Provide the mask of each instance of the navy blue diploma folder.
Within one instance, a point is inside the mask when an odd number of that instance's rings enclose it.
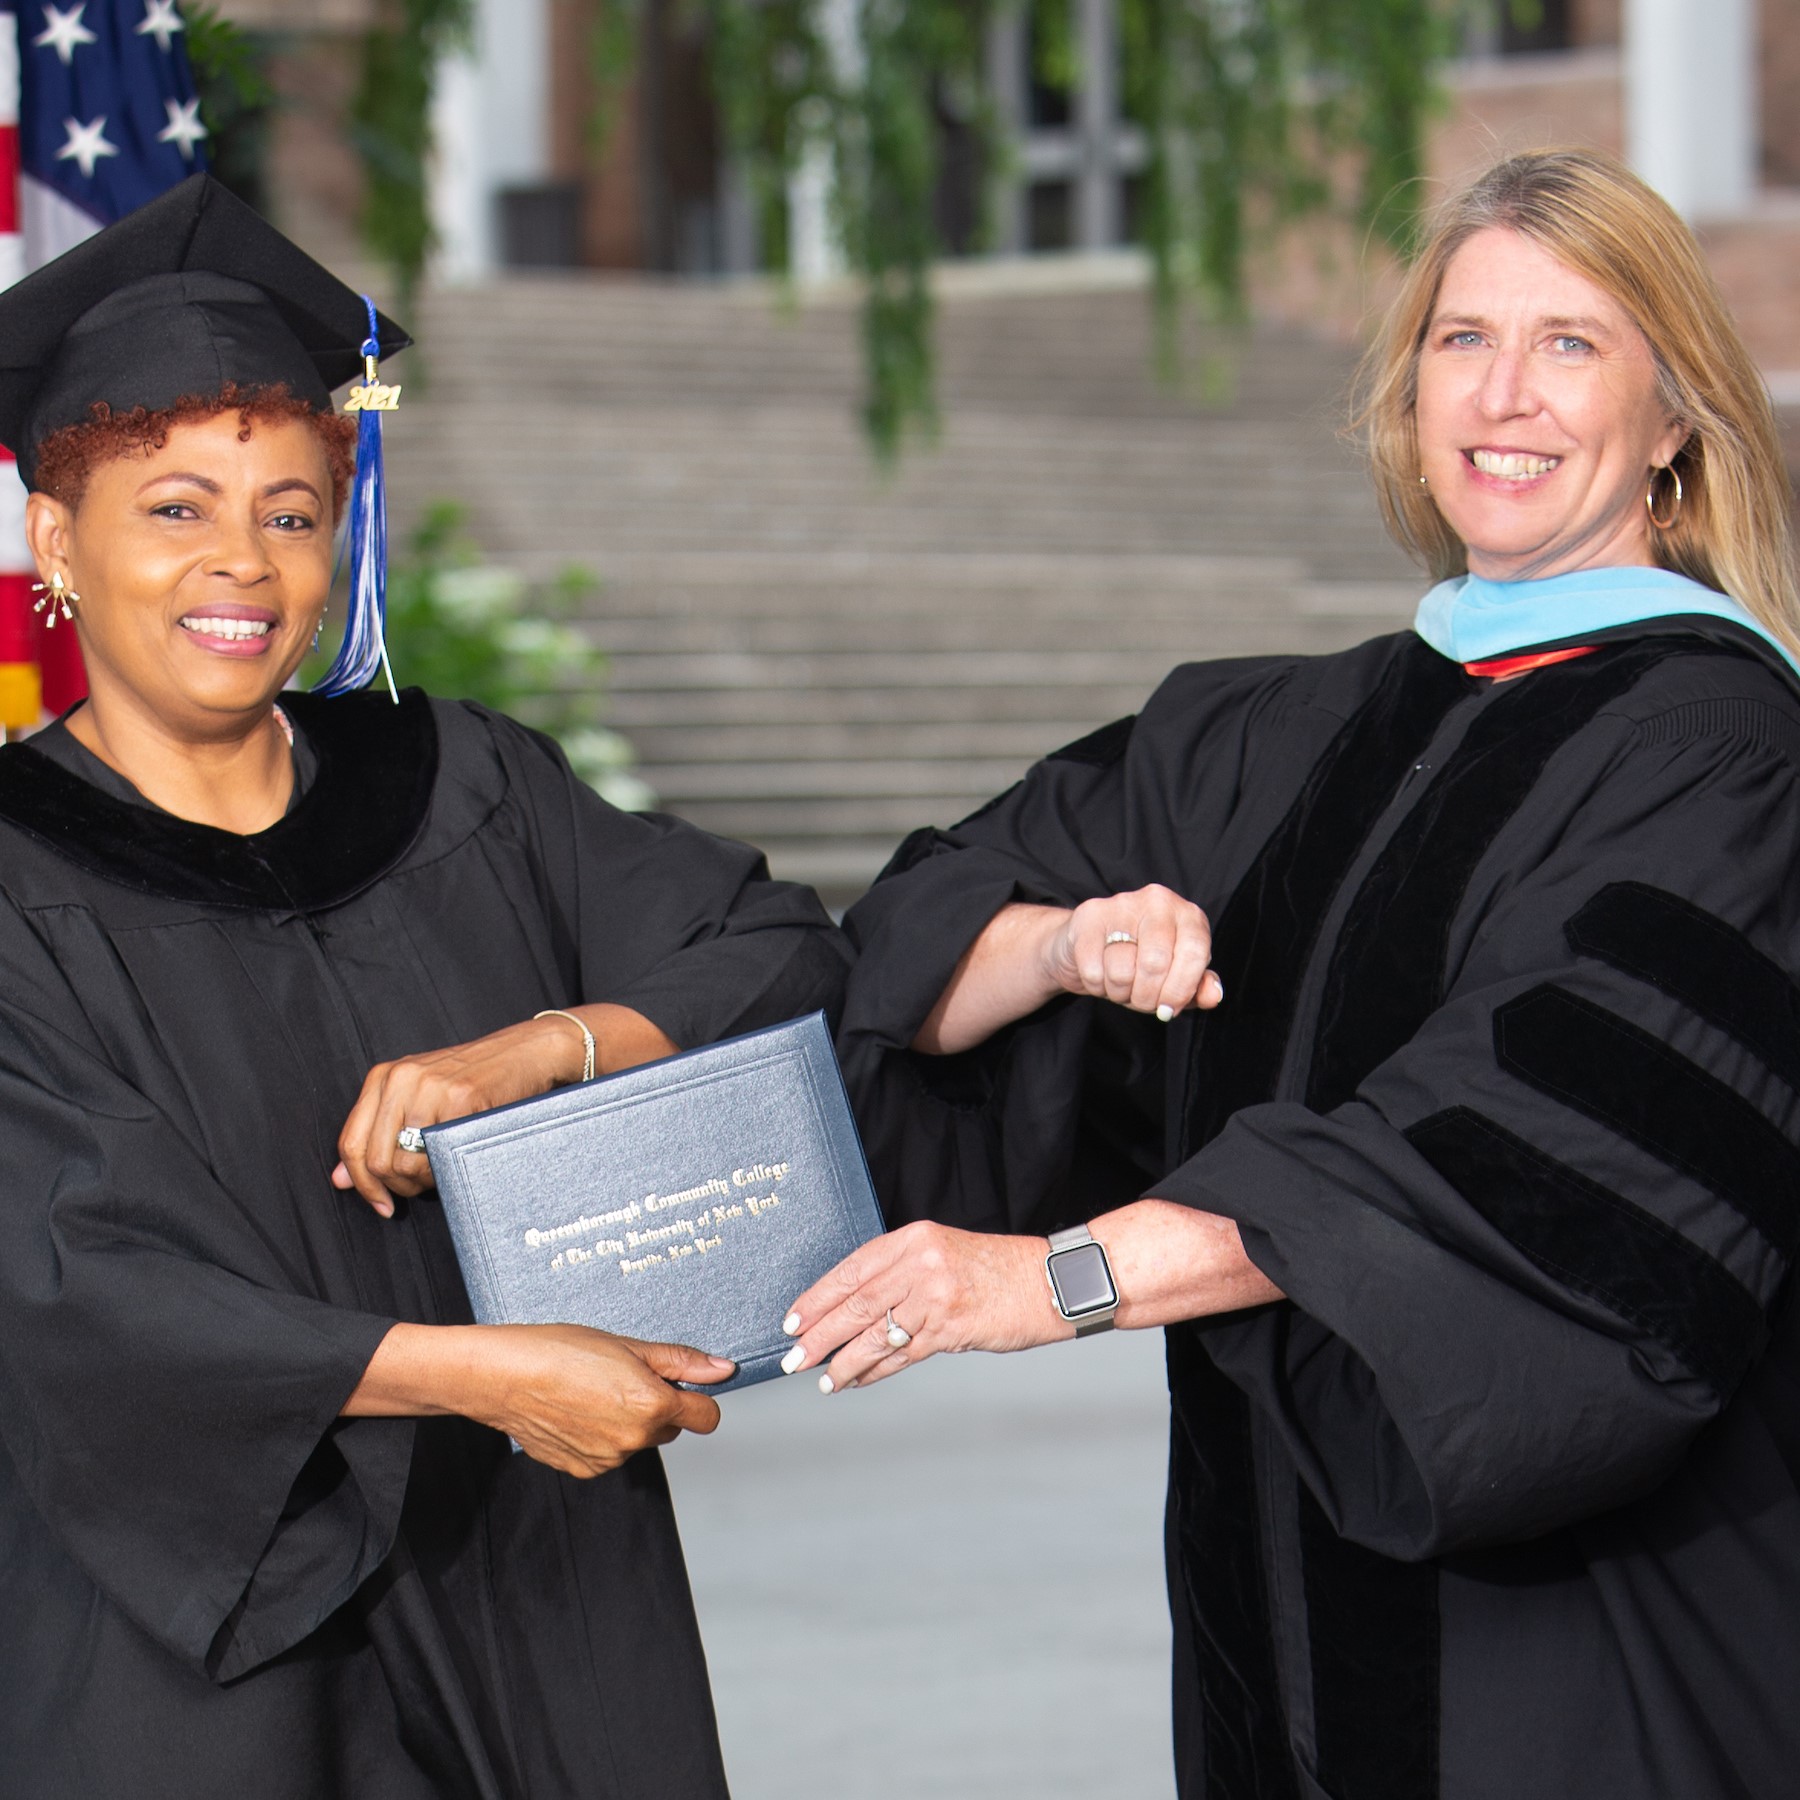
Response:
[[[477,1320],[483,1323],[577,1323],[639,1338],[684,1343],[735,1361],[739,1373],[713,1393],[771,1378],[792,1344],[780,1328],[793,1298],[883,1227],[823,1013],[425,1130],[426,1147]]]

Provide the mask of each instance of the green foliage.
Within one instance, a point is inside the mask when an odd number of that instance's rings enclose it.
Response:
[[[265,73],[260,45],[252,35],[222,15],[217,6],[190,2],[181,8],[188,58],[202,98],[202,113],[212,119],[209,109],[227,102],[242,108],[266,107],[274,101],[274,91]]]
[[[1074,9],[1063,0],[1024,0],[1023,9],[1027,17],[1032,68],[1036,79],[1046,87],[1067,95],[1078,85],[1081,77],[1081,62],[1076,41]]]
[[[466,42],[472,19],[471,0],[389,0],[386,20],[364,34],[359,84],[351,106],[351,133],[364,167],[365,190],[360,224],[366,244],[394,271],[401,311],[409,311],[433,241],[426,170],[431,152],[430,112],[437,71],[443,56]]]
[[[262,163],[267,124],[277,98],[266,71],[266,40],[223,17],[216,6],[189,2],[182,9],[187,52],[208,137],[205,147],[212,174],[252,205],[263,206]]]
[[[929,266],[938,251],[934,207],[939,171],[939,130],[935,102],[945,87],[979,92],[985,37],[996,7],[970,0],[955,4],[921,4],[919,0],[887,0],[865,11],[867,66],[856,126],[840,144],[839,169],[849,168],[846,245],[868,284],[864,325],[868,377],[864,416],[873,444],[885,458],[895,456],[909,423],[932,432],[936,426]],[[976,114],[979,133],[991,144],[994,134],[992,116]]]
[[[811,146],[824,143],[834,158],[841,235],[850,265],[864,278],[865,419],[871,442],[884,461],[896,456],[909,428],[930,436],[936,425],[930,266],[940,249],[934,212],[940,165],[940,107],[967,112],[991,161],[996,133],[980,81],[987,27],[1011,0],[858,0],[859,41],[853,50],[828,42],[816,0],[706,0],[713,38],[714,79],[728,139],[747,161],[774,267],[785,267],[785,186]]]
[[[1405,256],[1417,239],[1424,125],[1438,97],[1436,70],[1468,18],[1503,7],[1521,25],[1541,17],[1541,0],[1118,0],[1125,102],[1151,144],[1140,219],[1168,354],[1188,300],[1214,321],[1244,319],[1250,254],[1259,234],[1306,214],[1339,209]],[[1047,85],[1068,89],[1080,78],[1073,0],[854,0],[855,46],[827,42],[826,0],[679,0],[709,22],[714,81],[725,133],[751,177],[768,266],[786,268],[788,182],[810,151],[823,144],[833,156],[843,244],[865,287],[865,419],[877,454],[891,460],[913,429],[929,437],[936,424],[930,265],[941,251],[935,217],[943,110],[972,116],[990,175],[1005,162],[981,79],[985,36],[992,21],[1029,5],[1036,72]],[[369,177],[364,234],[411,294],[431,245],[425,183],[431,88],[437,61],[467,28],[470,0],[390,0],[392,20],[367,35],[354,125]],[[634,67],[648,0],[605,0],[596,15],[589,52],[597,91],[590,129],[603,136]]]
[[[819,31],[813,0],[768,0],[762,5],[743,0],[705,0],[711,40],[713,80],[725,135],[743,161],[758,208],[764,263],[779,272],[787,268],[786,183],[810,142],[836,134],[838,93],[830,52]]]
[[[635,811],[655,805],[652,793],[631,771],[633,752],[624,738],[602,726],[607,660],[571,622],[597,584],[590,572],[569,568],[550,583],[533,584],[513,570],[487,564],[465,527],[462,507],[442,501],[429,509],[403,553],[389,564],[387,637],[398,680],[443,698],[471,698],[547,732],[559,741],[577,773],[613,804]],[[307,671],[308,682],[322,674],[330,659],[322,653]]]
[[[1194,296],[1208,318],[1230,322],[1245,316],[1248,255],[1258,232],[1336,203],[1332,171],[1346,164],[1358,177],[1352,212],[1403,255],[1413,244],[1424,122],[1435,96],[1434,67],[1451,48],[1464,0],[1118,0],[1124,101],[1150,140],[1140,228],[1152,260],[1166,357],[1171,357],[1183,302]],[[821,7],[812,0],[706,0],[713,32],[715,81],[729,139],[749,164],[776,266],[781,266],[785,186],[810,144],[826,140],[834,153],[845,250],[865,282],[866,423],[877,454],[891,459],[911,428],[929,435],[936,425],[929,267],[940,251],[934,214],[940,135],[936,112],[947,91],[980,92],[985,34],[994,19],[1029,6],[1034,73],[1048,87],[1069,90],[1081,79],[1072,0],[856,0],[861,51],[854,69],[824,41]],[[990,109],[977,109],[990,172],[1002,164]]]
[[[606,148],[617,120],[617,107],[635,74],[642,31],[645,23],[646,0],[604,0],[594,14],[589,27],[588,58],[593,93],[585,128],[590,149],[601,152]]]

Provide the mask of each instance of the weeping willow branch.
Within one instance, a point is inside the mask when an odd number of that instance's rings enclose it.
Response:
[[[941,250],[935,214],[944,114],[958,116],[973,128],[984,162],[992,163],[996,139],[992,109],[983,89],[982,66],[988,27],[1014,0],[857,0],[849,15],[851,44],[831,40],[825,8],[815,0],[708,0],[715,84],[729,141],[748,167],[770,266],[785,269],[788,186],[809,152],[828,151],[833,166],[837,224],[848,263],[864,279],[865,425],[877,456],[892,461],[910,431],[928,437],[936,431],[933,312],[929,271]]]
[[[363,163],[365,185],[360,224],[367,247],[394,271],[401,309],[409,311],[433,243],[427,172],[432,147],[431,104],[438,70],[444,57],[468,41],[473,0],[389,0],[384,20],[364,35],[359,85],[351,106],[351,135]]]
[[[1340,205],[1404,256],[1416,238],[1424,126],[1438,93],[1435,72],[1465,15],[1506,5],[1517,20],[1538,0],[1116,0],[1124,98],[1150,145],[1140,231],[1150,257],[1166,355],[1187,303],[1224,322],[1246,317],[1250,252],[1259,232]],[[970,122],[990,181],[1004,159],[982,73],[989,26],[1032,8],[1040,80],[1071,89],[1081,76],[1072,0],[664,0],[707,19],[715,90],[726,136],[750,178],[767,266],[786,269],[790,183],[808,156],[830,156],[839,232],[850,266],[864,281],[865,423],[877,455],[892,460],[912,432],[929,438],[937,425],[930,267],[941,251],[936,214],[945,115]],[[367,34],[353,126],[368,178],[363,234],[410,294],[432,246],[426,184],[432,85],[439,60],[467,31],[472,0],[390,0],[387,21]],[[635,66],[648,0],[601,0],[591,36],[595,134],[603,136]]]
[[[940,173],[940,106],[961,104],[991,154],[992,118],[975,107],[987,29],[995,7],[972,0],[956,4],[920,4],[918,0],[875,0],[863,13],[866,69],[860,92],[847,95],[840,106],[837,156],[846,251],[866,282],[864,333],[866,372],[865,423],[877,455],[892,460],[910,427],[932,436],[937,428],[930,266],[940,252],[935,209]]]
[[[1249,256],[1259,233],[1341,205],[1403,256],[1415,240],[1425,124],[1438,95],[1435,69],[1452,48],[1460,18],[1483,4],[1529,5],[1531,0],[1117,0],[1123,93],[1150,146],[1139,229],[1151,260],[1165,361],[1172,364],[1178,319],[1190,300],[1209,318],[1238,322],[1246,316]],[[854,0],[861,66],[847,71],[823,35],[824,0],[706,0],[713,36],[715,81],[729,139],[750,170],[772,265],[784,266],[786,187],[808,145],[831,145],[844,247],[865,284],[866,425],[877,454],[892,459],[912,429],[929,436],[936,424],[930,265],[941,252],[934,215],[941,135],[936,114],[947,91],[980,94],[984,40],[993,20],[1030,9],[1039,81],[1072,89],[1081,76],[1071,0]],[[1002,163],[990,105],[978,116],[990,174]],[[1347,170],[1355,197],[1340,202],[1338,178]]]
[[[1235,324],[1247,316],[1248,258],[1258,235],[1339,206],[1339,177],[1347,171],[1354,194],[1347,208],[1362,226],[1404,258],[1417,240],[1425,123],[1439,96],[1436,68],[1452,49],[1464,6],[1455,0],[1118,0],[1127,104],[1150,138],[1142,237],[1152,261],[1164,367],[1174,367],[1178,320],[1189,297],[1211,318]]]

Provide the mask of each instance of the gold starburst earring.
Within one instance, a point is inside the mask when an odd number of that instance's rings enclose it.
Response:
[[[81,602],[81,596],[67,584],[63,575],[59,572],[53,572],[49,584],[34,582],[31,589],[42,596],[33,608],[34,613],[41,614],[48,608],[47,629],[54,629],[59,614],[64,621],[73,622],[75,615],[73,608]]]

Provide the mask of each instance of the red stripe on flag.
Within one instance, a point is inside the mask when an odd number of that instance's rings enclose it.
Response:
[[[32,576],[25,574],[0,574],[0,663],[32,663],[38,660],[39,625],[32,612],[34,597],[31,592]]]
[[[20,229],[19,182],[20,178],[18,129],[16,125],[0,125],[0,234],[17,233]]]

